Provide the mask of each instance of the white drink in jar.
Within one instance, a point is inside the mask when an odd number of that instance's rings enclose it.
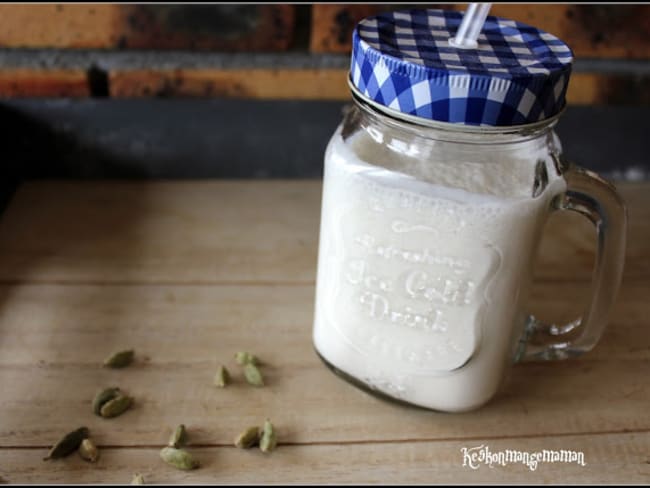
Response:
[[[552,197],[564,190],[565,184],[546,159],[549,149],[538,141],[522,148],[520,156],[510,153],[485,155],[485,161],[446,159],[444,150],[433,148],[429,154],[411,150],[407,142],[389,141],[377,144],[362,130],[345,142],[339,126],[326,151],[313,343],[321,356],[338,369],[389,396],[429,408],[450,411],[470,410],[488,401],[497,389],[507,364],[512,357],[524,325],[522,302],[526,297],[532,261]],[[535,196],[531,183],[539,164],[544,164],[545,184]]]
[[[326,150],[313,340],[318,353],[332,367],[355,384],[416,405],[444,411],[462,411],[477,408],[494,396],[510,365],[521,360],[553,360],[579,356],[594,347],[603,332],[621,277],[625,247],[626,211],[616,190],[596,175],[563,159],[553,129],[564,108],[574,56],[569,46],[552,34],[506,18],[477,16],[439,9],[409,9],[383,12],[360,21],[353,31],[349,78],[353,104]],[[590,300],[583,316],[565,325],[555,326],[526,315],[525,304],[532,279],[532,266],[546,218],[556,211],[571,211],[586,217],[595,225],[598,242]]]

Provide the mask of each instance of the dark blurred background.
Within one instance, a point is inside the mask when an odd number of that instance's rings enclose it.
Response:
[[[7,4],[0,5],[0,119],[3,147],[2,184],[7,195],[21,179],[33,178],[278,178],[321,177],[324,146],[341,118],[342,106],[350,101],[346,80],[352,29],[357,21],[378,11],[409,7],[383,4],[255,5]],[[650,4],[496,4],[490,13],[535,25],[562,38],[574,49],[576,60],[568,97],[569,106],[557,127],[568,157],[615,180],[642,180],[650,176]],[[465,10],[468,4],[418,4],[423,7]]]

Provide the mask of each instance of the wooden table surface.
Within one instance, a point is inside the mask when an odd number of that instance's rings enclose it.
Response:
[[[579,359],[552,363],[528,363],[515,366],[503,392],[483,409],[465,414],[438,413],[387,403],[352,387],[325,368],[313,351],[311,337],[321,186],[319,181],[45,182],[23,184],[0,220],[0,480],[12,483],[129,483],[136,472],[144,474],[147,483],[552,483],[649,483],[650,471],[650,184],[618,184],[628,206],[630,218],[625,276],[611,321],[598,347]],[[530,309],[548,320],[569,320],[580,313],[588,288],[593,257],[593,228],[578,216],[559,215],[549,222],[536,267]],[[541,464],[533,471],[521,463],[474,469],[463,465],[462,449],[484,445],[493,453],[507,449],[528,452],[563,449],[583,452],[586,466],[565,463]],[[64,432],[86,425],[102,453],[97,464],[88,464],[75,454],[62,460],[42,461],[51,446]],[[202,463],[202,468],[185,473],[164,465],[158,456],[173,427],[181,422],[188,426],[191,450]],[[233,448],[231,439],[244,427],[261,422],[268,416],[277,427],[279,446],[271,455]],[[116,384],[136,398],[134,408],[113,420],[94,416],[90,404],[97,389]],[[231,355],[238,350],[252,350],[264,359],[268,386],[257,389],[244,385]],[[123,370],[102,369],[101,362],[112,350],[134,347],[137,362]],[[221,362],[231,367],[237,382],[224,390],[212,386],[213,373]]]

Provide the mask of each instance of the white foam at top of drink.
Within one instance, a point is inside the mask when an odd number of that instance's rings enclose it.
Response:
[[[446,146],[442,143],[428,145],[407,142],[395,139],[378,144],[370,134],[362,131],[356,134],[348,141],[343,141],[338,130],[334,137],[334,151],[338,154],[349,164],[360,165],[359,170],[370,171],[377,178],[396,178],[396,173],[411,176],[420,191],[424,190],[422,183],[433,184],[449,198],[474,201],[482,195],[490,195],[502,198],[532,198],[534,177],[537,160],[547,158],[547,147],[540,146],[539,142],[526,145],[518,145],[516,150],[508,145],[495,145],[479,152],[474,144]],[[462,194],[456,194],[449,189],[463,190]],[[464,153],[467,160],[458,160]],[[535,151],[539,152],[539,158],[535,158]]]

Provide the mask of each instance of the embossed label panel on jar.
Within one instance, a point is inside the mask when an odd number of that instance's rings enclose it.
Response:
[[[442,198],[433,198],[402,190],[396,190],[366,181],[362,192],[350,185],[347,196],[330,206],[327,224],[329,277],[327,314],[329,322],[356,348],[365,355],[383,358],[399,370],[414,374],[453,370],[465,364],[472,356],[480,343],[482,314],[489,299],[489,284],[501,265],[500,251],[483,238],[482,226],[491,224],[487,218],[477,227],[478,209],[469,204],[458,204]]]

